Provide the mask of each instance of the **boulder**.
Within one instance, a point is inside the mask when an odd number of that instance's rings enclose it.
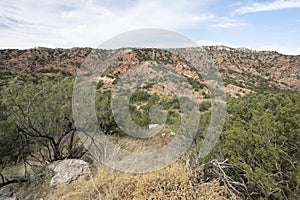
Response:
[[[48,165],[48,169],[56,173],[54,177],[51,180],[50,185],[55,187],[61,185],[68,184],[75,180],[79,177],[90,173],[90,168],[88,163],[82,160],[76,159],[68,159],[64,160],[56,161]]]
[[[152,129],[157,127],[161,125],[158,124],[150,124],[148,125],[149,129]]]
[[[12,192],[10,188],[6,187],[2,188],[0,190],[0,200],[17,200],[17,199],[16,195]]]

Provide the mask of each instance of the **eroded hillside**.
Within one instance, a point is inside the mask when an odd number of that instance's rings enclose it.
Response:
[[[255,51],[247,49],[238,49],[222,46],[209,46],[204,48],[211,57],[221,73],[225,85],[225,89],[230,95],[237,96],[243,95],[252,92],[275,92],[281,90],[298,90],[300,86],[300,56],[293,56],[285,55],[272,51]],[[20,74],[29,73],[37,75],[55,76],[58,72],[67,75],[75,74],[84,62],[93,49],[89,48],[56,49],[42,48],[35,48],[26,50],[18,50],[8,49],[0,51],[0,69],[2,74]],[[156,49],[133,49],[133,50],[116,59],[111,65],[102,77],[97,78],[109,89],[115,79],[122,74],[127,72],[131,68],[142,64],[148,61],[152,61],[175,68],[178,73],[186,77],[194,88],[198,90],[198,96],[205,97],[209,93],[205,86],[206,82],[202,79],[200,74],[186,61],[177,55],[175,55],[166,50]],[[167,92],[157,86],[154,90],[160,92]],[[94,50],[97,51],[105,51],[103,50]]]

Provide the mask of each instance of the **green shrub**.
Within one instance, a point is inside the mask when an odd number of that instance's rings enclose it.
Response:
[[[224,157],[228,159],[231,163],[240,167],[245,173],[245,179],[251,198],[256,199],[298,199],[299,189],[299,169],[300,153],[299,149],[300,145],[300,93],[292,95],[285,94],[271,95],[263,95],[251,94],[241,98],[235,99],[231,98],[228,104],[228,117],[226,121],[225,131],[222,137]]]

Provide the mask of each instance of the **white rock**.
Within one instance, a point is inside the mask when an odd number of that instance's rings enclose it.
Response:
[[[151,129],[159,126],[159,124],[149,124],[149,129]]]
[[[0,200],[17,200],[17,199],[16,195],[12,192],[10,188],[6,187],[2,188],[0,190]]]
[[[48,165],[48,169],[56,173],[56,174],[51,180],[50,185],[55,187],[56,186],[70,183],[75,180],[79,177],[86,174],[90,173],[89,163],[86,162],[82,160],[76,159],[68,159],[64,160],[56,161]]]

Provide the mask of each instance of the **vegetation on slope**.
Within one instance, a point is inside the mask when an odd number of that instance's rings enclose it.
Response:
[[[40,66],[34,65],[37,70],[33,72],[22,74],[16,74],[6,70],[1,72],[0,91],[0,156],[1,166],[0,170],[1,178],[0,187],[10,182],[27,181],[25,185],[29,186],[28,193],[43,185],[37,193],[44,197],[54,192],[53,197],[69,199],[76,197],[90,199],[94,198],[139,199],[156,198],[193,199],[220,198],[265,199],[299,199],[300,193],[300,123],[300,92],[287,92],[277,83],[272,79],[276,79],[275,75],[266,81],[261,75],[254,73],[245,73],[236,69],[232,71],[226,69],[222,73],[228,73],[225,77],[225,82],[249,89],[258,94],[247,94],[243,97],[235,98],[229,98],[227,104],[227,116],[223,133],[218,143],[209,156],[199,159],[197,154],[210,122],[210,104],[209,96],[205,92],[206,99],[199,104],[200,128],[194,142],[186,156],[185,160],[190,160],[190,168],[186,169],[181,162],[160,171],[140,176],[136,175],[124,174],[99,167],[97,172],[86,181],[82,180],[79,187],[74,184],[58,189],[47,187],[49,176],[45,175],[44,166],[48,163],[56,160],[68,158],[79,158],[85,154],[87,159],[87,150],[83,148],[73,123],[71,108],[72,92],[74,77],[71,73],[62,73],[64,67],[54,68],[43,68],[51,59],[51,51],[42,63],[39,58],[34,59]],[[151,121],[149,114],[149,110],[153,104],[161,104],[168,115],[166,123],[167,127],[151,140],[133,139],[124,135],[115,122],[110,108],[111,104],[111,93],[102,82],[97,88],[95,103],[99,125],[103,130],[115,143],[141,147],[156,148],[169,142],[173,136],[164,134],[177,131],[180,120],[180,106],[177,99],[170,94],[150,92],[154,85],[142,87],[131,96],[130,105],[130,114],[134,122],[142,126],[147,126]],[[22,59],[27,60],[26,51],[17,53],[12,50],[2,55],[5,64],[10,63],[13,57],[19,57],[23,55]],[[88,50],[73,49],[67,53],[63,50],[54,50],[59,55],[72,58],[75,51],[83,59]],[[137,51],[138,57],[148,60],[156,57],[151,54],[160,55],[163,51]],[[199,79],[188,78],[189,83],[197,90],[206,90],[205,84],[196,81]],[[11,169],[19,167],[25,163],[26,168],[25,174],[15,173]],[[159,61],[169,63],[171,55],[167,54]],[[253,55],[249,52],[241,58],[251,60]],[[44,54],[45,49],[33,53],[39,57]],[[245,79],[244,84],[237,81],[233,82],[234,78]],[[16,184],[16,188],[23,190],[25,186]],[[280,60],[280,55],[276,54],[273,59]],[[66,68],[71,67],[65,60]],[[210,196],[203,195],[207,190]],[[20,175],[20,179],[15,179],[16,175]],[[61,62],[56,58],[55,62]]]
[[[262,198],[267,199],[298,199],[300,194],[299,186],[300,180],[300,123],[300,93],[295,94],[257,95],[252,94],[242,98],[236,99],[231,99],[228,103],[228,115],[224,132],[222,136],[222,145],[224,158],[229,160],[229,162],[239,167],[244,172],[243,179],[247,188],[249,197],[256,199]]]

